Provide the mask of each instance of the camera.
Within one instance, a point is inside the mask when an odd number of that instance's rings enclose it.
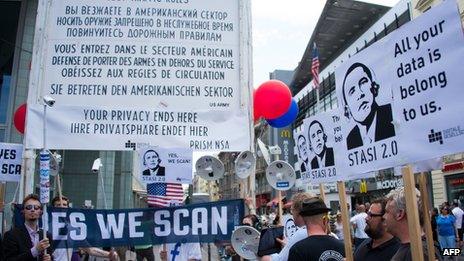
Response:
[[[55,99],[49,96],[44,96],[43,99],[44,103],[50,107],[53,107],[56,101]]]
[[[92,171],[96,173],[97,172],[99,171],[102,165],[101,163],[101,159],[99,158],[98,158],[94,160],[92,167]]]

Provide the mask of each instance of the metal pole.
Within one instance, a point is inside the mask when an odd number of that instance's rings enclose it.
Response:
[[[105,191],[104,184],[104,180],[102,175],[99,169],[98,174],[99,176],[100,174],[101,180],[101,184],[103,196],[104,202],[104,206],[106,210],[107,208],[107,203]]]
[[[46,129],[47,127],[46,120],[47,104],[44,104],[43,126],[43,152],[47,153],[46,140]],[[49,202],[42,202],[43,204],[42,224],[43,228],[43,238],[46,238],[47,231],[46,230],[46,223],[47,221],[46,216],[48,215],[47,212],[47,203]],[[47,249],[45,249],[43,254],[47,254]],[[48,195],[47,199],[49,197]],[[49,152],[48,153],[50,156]]]

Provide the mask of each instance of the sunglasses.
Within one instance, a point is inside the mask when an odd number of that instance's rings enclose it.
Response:
[[[27,210],[33,210],[31,209],[38,210],[42,209],[42,207],[38,205],[26,205],[24,208]]]
[[[370,217],[381,217],[385,214],[379,214],[373,213],[369,211],[368,213],[367,211],[367,215]]]

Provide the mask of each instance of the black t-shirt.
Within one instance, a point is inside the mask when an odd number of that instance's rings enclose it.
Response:
[[[289,261],[302,261],[300,260],[309,261],[342,261],[345,255],[344,248],[344,244],[340,241],[331,236],[325,235],[314,235],[300,241],[291,247],[289,255]]]
[[[374,242],[370,238],[365,240],[359,245],[354,254],[354,260],[373,261],[390,261],[397,251],[400,246],[400,242],[397,238],[393,237],[393,238],[374,248],[372,248],[372,242]]]
[[[411,250],[410,243],[403,243],[405,244],[400,244],[400,246],[396,254],[392,257],[391,261],[412,261],[412,254]],[[428,258],[428,254],[426,242],[425,242],[424,238],[422,238],[423,252],[424,260],[429,260]],[[435,260],[443,260],[439,254],[439,250],[435,247]]]

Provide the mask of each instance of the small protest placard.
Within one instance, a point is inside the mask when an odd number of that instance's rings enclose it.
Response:
[[[187,148],[164,148],[147,146],[138,151],[139,155],[140,169],[139,179],[143,184],[156,183],[171,183],[192,184],[192,150]]]
[[[16,182],[20,182],[21,173],[21,169],[23,150],[23,145],[21,144],[4,143],[0,143],[0,181],[3,182],[7,181]]]
[[[309,169],[300,176],[303,183],[312,182],[310,183],[317,184],[323,182],[330,182],[342,180],[341,172],[337,171],[337,166],[338,166],[334,151],[341,149],[341,144],[343,140],[340,123],[339,113],[335,110],[327,112],[321,113],[304,120],[304,130],[303,135],[307,141],[308,161],[307,161]]]

